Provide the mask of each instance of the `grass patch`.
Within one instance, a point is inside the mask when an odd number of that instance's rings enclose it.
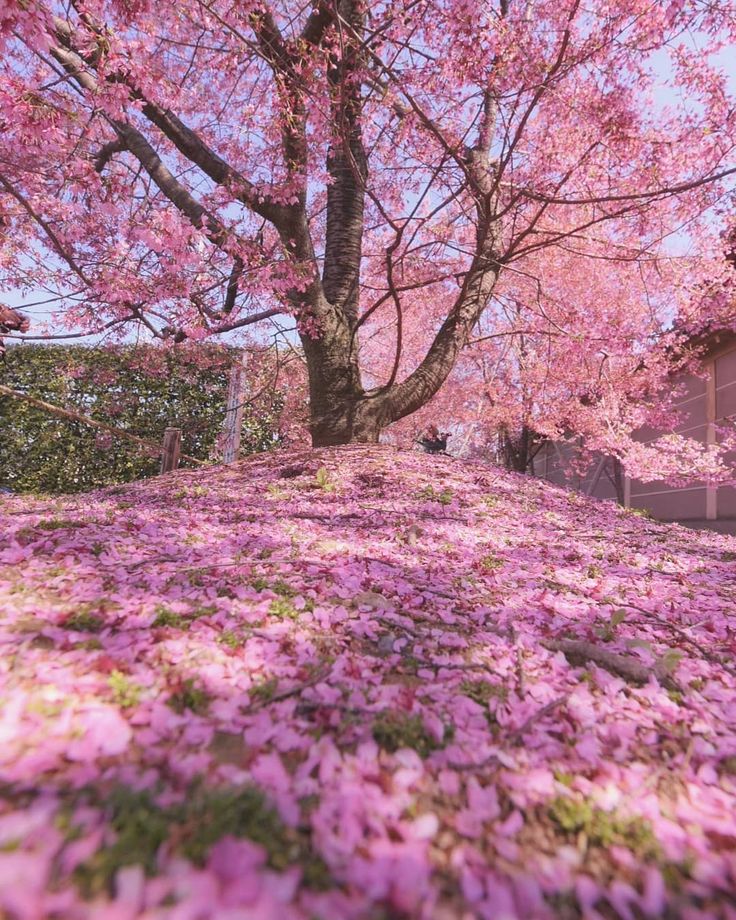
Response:
[[[180,805],[160,807],[148,792],[140,792],[121,787],[106,796],[104,806],[108,825],[114,833],[114,838],[75,870],[74,878],[83,895],[89,898],[111,893],[116,873],[125,866],[141,865],[148,876],[156,875],[159,849],[166,843],[173,852],[186,858],[197,866],[204,866],[214,844],[226,836],[248,839],[263,847],[270,867],[280,872],[297,863],[302,868],[304,886],[317,889],[329,888],[333,884],[330,872],[323,860],[311,850],[307,833],[286,827],[260,790],[253,787],[212,789],[194,788]],[[79,829],[72,824],[69,809],[59,816],[56,823],[68,843],[79,837]]]
[[[478,565],[482,572],[491,573],[497,571],[503,567],[504,563],[502,559],[492,554],[487,554],[480,559]]]
[[[166,627],[181,629],[188,627],[188,621],[184,616],[173,611],[164,605],[157,605],[154,610],[155,616],[152,624],[153,628]]]
[[[203,715],[207,712],[212,698],[206,689],[196,684],[194,678],[186,678],[179,687],[168,699],[167,703],[177,714],[182,714],[188,710],[196,714]]]
[[[437,493],[432,485],[428,485],[419,492],[416,497],[421,500],[435,501],[443,505],[448,505],[452,503],[454,496],[453,492],[448,486]]]
[[[84,609],[81,609],[67,617],[63,624],[63,628],[74,631],[98,633],[104,628],[105,624],[104,620],[98,615]]]
[[[266,680],[252,688],[249,692],[249,696],[253,702],[265,703],[270,701],[276,694],[278,690],[279,682],[277,678],[273,677]]]
[[[131,708],[139,704],[143,687],[130,680],[130,678],[122,672],[118,670],[113,670],[108,678],[108,685],[111,691],[114,702],[122,708]]]
[[[324,467],[320,467],[317,471],[315,477],[317,487],[327,493],[334,492],[336,487],[330,476],[329,471]]]
[[[444,740],[441,744],[427,730],[420,716],[390,712],[381,716],[374,722],[372,732],[374,739],[381,748],[393,754],[401,748],[409,748],[415,750],[421,758],[425,758],[434,751],[440,749],[444,746]]]
[[[246,638],[234,630],[225,630],[220,635],[217,641],[228,648],[235,650],[243,646]]]
[[[484,680],[463,680],[460,685],[460,692],[481,706],[486,707],[491,699],[497,699],[504,702],[508,697],[508,690],[505,686],[493,684]]]
[[[269,614],[280,619],[290,619],[295,620],[299,618],[299,612],[286,598],[279,598],[272,601],[269,607]]]
[[[584,833],[591,845],[605,847],[615,844],[626,847],[642,859],[655,858],[661,855],[661,849],[649,822],[640,817],[623,816],[614,812],[606,812],[584,800],[560,795],[552,801],[548,807],[548,815],[561,830],[568,834],[576,834]]]

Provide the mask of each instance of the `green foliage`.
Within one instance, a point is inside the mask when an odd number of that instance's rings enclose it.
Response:
[[[180,427],[183,432],[182,451],[202,460],[211,457],[223,423],[230,368],[234,360],[233,349],[219,345],[184,345],[166,349],[143,346],[102,347],[26,345],[8,348],[4,362],[0,364],[0,382],[13,389],[109,423],[159,444],[167,426]],[[158,474],[160,459],[132,443],[98,431],[82,423],[58,418],[19,400],[0,396],[0,485],[18,492],[54,493],[79,492]],[[254,388],[262,394],[253,403],[245,406],[241,450],[244,455],[272,447],[284,396],[257,378]]]
[[[625,621],[627,614],[625,609],[619,608],[612,613],[609,623],[604,626],[600,633],[601,636],[604,641],[609,642],[615,638],[618,627]]]
[[[678,649],[669,649],[658,658],[656,664],[660,673],[667,675],[674,673],[684,655],[682,651]]]
[[[552,772],[556,781],[569,788],[573,785],[575,778],[573,774],[556,769]]]
[[[218,639],[219,643],[233,650],[239,648],[244,644],[245,638],[244,636],[233,630],[225,630],[220,635]]]

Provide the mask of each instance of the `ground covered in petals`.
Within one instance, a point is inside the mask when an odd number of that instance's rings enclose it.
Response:
[[[69,499],[0,498],[0,916],[21,920],[46,917],[296,920],[515,918],[734,918],[736,905],[736,539],[653,523],[608,503],[596,503],[541,482],[458,461],[373,447],[348,447],[312,452],[263,455],[232,466],[186,472]]]

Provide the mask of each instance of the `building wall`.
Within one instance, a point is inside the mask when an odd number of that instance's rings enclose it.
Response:
[[[732,335],[729,343],[711,351],[703,362],[702,375],[680,375],[672,382],[683,392],[675,404],[680,416],[674,431],[705,443],[716,443],[717,427],[736,422],[736,340]],[[624,476],[623,494],[617,497],[628,507],[648,510],[655,518],[736,533],[736,487],[708,487],[702,482],[679,488],[660,482],[644,483]],[[544,445],[536,460],[535,473],[556,483],[579,490],[598,498],[617,499],[612,458],[596,457],[583,475],[574,472],[573,463],[577,447],[576,442]],[[667,432],[646,427],[635,433],[636,439],[646,443]],[[736,454],[732,459],[736,467]]]
[[[644,483],[630,479],[626,495],[628,506],[648,510],[654,516],[663,520],[696,521],[707,518],[708,494],[704,484],[696,484],[680,488],[673,487],[663,482],[652,482]],[[709,418],[709,379],[689,374],[676,377],[673,383],[684,392],[675,404],[680,416],[680,423],[673,429],[675,433],[706,443],[709,436],[708,422]],[[644,426],[635,435],[636,440],[647,443],[668,432]],[[711,373],[709,364],[705,368]]]

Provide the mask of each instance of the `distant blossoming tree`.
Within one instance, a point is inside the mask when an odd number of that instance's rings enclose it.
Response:
[[[694,235],[708,232],[707,212],[722,201],[735,171],[736,108],[712,55],[736,37],[732,2],[614,0],[504,0],[480,3],[463,0],[317,0],[313,4],[222,0],[35,0],[4,4],[0,19],[0,206],[5,237],[1,254],[5,284],[63,294],[66,321],[91,330],[141,324],[156,338],[195,339],[241,329],[283,313],[294,318],[308,366],[312,440],[317,445],[377,440],[383,428],[427,405],[454,371],[468,395],[482,385],[463,356],[473,338],[499,342],[531,329],[536,376],[568,356],[570,374],[598,369],[602,387],[617,392],[616,354],[629,359],[661,324],[663,302],[691,281],[684,272],[660,270],[667,238],[684,226]],[[665,71],[680,92],[672,104],[656,95]],[[582,280],[606,277],[606,290]]]

